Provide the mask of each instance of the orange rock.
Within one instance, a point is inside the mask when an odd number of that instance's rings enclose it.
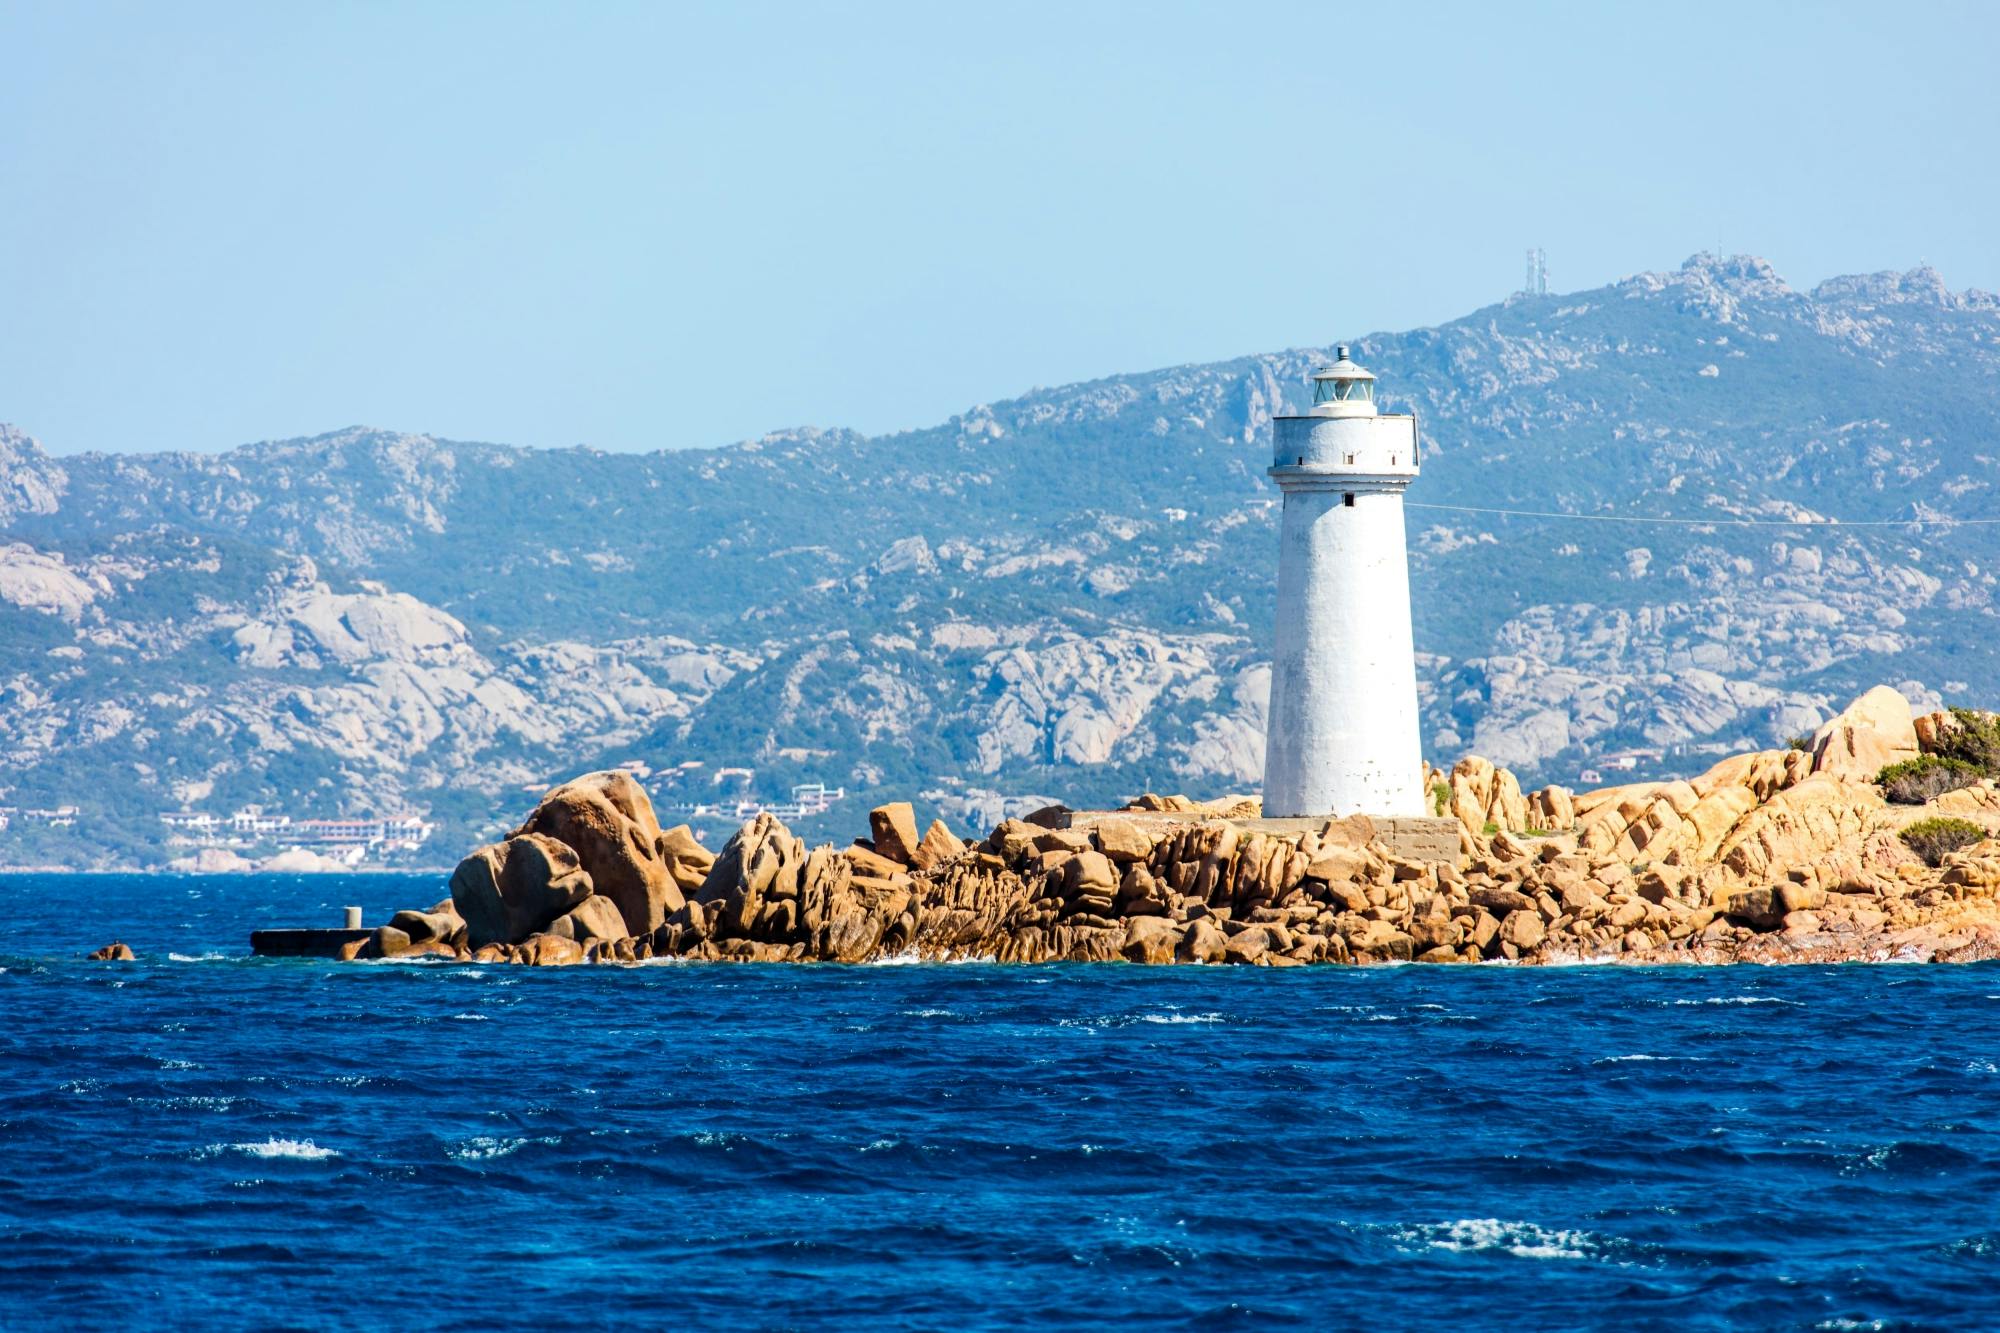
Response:
[[[934,820],[926,831],[911,858],[911,866],[918,870],[926,870],[961,855],[967,847],[941,820]]]
[[[582,869],[575,851],[567,844],[543,834],[525,834],[479,848],[458,865],[451,879],[452,901],[467,927],[469,945],[475,950],[489,943],[513,943],[540,929],[591,895],[592,877]]]
[[[1890,686],[1877,686],[1862,695],[1820,728],[1813,738],[1812,771],[1870,781],[1886,765],[1916,757],[1921,751],[1908,700]]]
[[[1879,814],[1885,803],[1878,790],[1871,785],[1842,781],[1826,773],[1818,773],[1783,791],[1747,815],[1732,833],[1719,858],[1724,866],[1744,879],[1771,878],[1789,867],[1814,864],[1848,840],[1858,841],[1867,833],[1871,818]]]
[[[583,946],[572,940],[549,934],[536,934],[514,948],[514,961],[533,966],[560,966],[582,963],[585,955]]]
[[[1096,823],[1092,828],[1099,850],[1113,861],[1128,863],[1145,860],[1153,850],[1154,840],[1131,819],[1107,818]]]
[[[885,878],[904,873],[905,865],[880,855],[869,848],[856,844],[843,849],[841,854],[853,864],[856,873]]]
[[[907,802],[894,802],[878,807],[870,812],[869,819],[874,852],[903,866],[911,865],[920,843],[912,805]]]

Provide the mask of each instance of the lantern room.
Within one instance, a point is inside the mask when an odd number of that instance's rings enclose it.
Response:
[[[1375,398],[1376,380],[1372,373],[1352,361],[1348,345],[1336,346],[1336,359],[1332,364],[1315,371],[1312,376],[1313,392],[1311,416],[1363,416],[1376,414]]]

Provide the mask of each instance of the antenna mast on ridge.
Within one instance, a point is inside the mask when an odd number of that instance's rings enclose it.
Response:
[[[1522,294],[1528,296],[1546,296],[1548,292],[1547,272],[1545,251],[1538,246],[1526,250],[1525,280]]]

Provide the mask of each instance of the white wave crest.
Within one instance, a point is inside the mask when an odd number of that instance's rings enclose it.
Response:
[[[1395,1234],[1399,1242],[1455,1252],[1497,1252],[1534,1260],[1584,1260],[1603,1257],[1607,1247],[1606,1240],[1587,1231],[1545,1228],[1529,1222],[1482,1218],[1404,1228]]]
[[[1105,1014],[1085,1018],[1067,1017],[1055,1019],[1056,1026],[1094,1034],[1105,1029],[1117,1029],[1139,1024],[1177,1025],[1188,1024],[1216,1024],[1228,1021],[1221,1013],[1186,1014],[1177,1012],[1132,1014]]]
[[[1676,1006],[1703,1006],[1775,1004],[1803,1007],[1801,1002],[1778,997],[1737,995],[1722,997],[1708,997],[1697,1000],[1689,999],[1679,999],[1672,1002]]]
[[[472,1138],[449,1149],[448,1156],[457,1161],[472,1162],[493,1160],[507,1156],[531,1144],[553,1145],[559,1141],[553,1137],[514,1137],[481,1135]]]
[[[228,959],[229,955],[219,952],[213,952],[191,955],[174,952],[169,952],[168,957],[169,961],[182,963],[195,962],[222,961]]]
[[[340,1156],[336,1150],[319,1147],[309,1140],[280,1139],[273,1137],[261,1143],[239,1143],[228,1145],[231,1150],[255,1157],[269,1159],[324,1160]]]

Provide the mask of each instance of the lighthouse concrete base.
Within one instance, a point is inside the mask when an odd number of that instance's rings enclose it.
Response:
[[[1455,818],[1399,815],[1369,815],[1374,828],[1373,840],[1396,857],[1412,862],[1457,864],[1461,854],[1461,825]],[[1209,822],[1228,822],[1244,832],[1293,837],[1308,831],[1319,832],[1335,821],[1329,817],[1229,818],[1195,811],[1177,812],[1119,810],[1111,811],[1068,811],[1060,827],[1085,828],[1103,819],[1116,818],[1152,830]]]

